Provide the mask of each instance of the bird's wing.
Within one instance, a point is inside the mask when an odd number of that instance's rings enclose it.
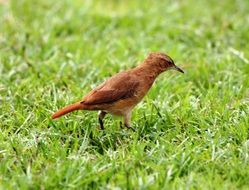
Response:
[[[108,80],[106,82],[90,92],[90,93],[86,95],[82,101],[82,103],[90,105],[108,103],[112,103],[118,101],[118,100],[127,98],[131,97],[134,93],[136,88],[139,84],[139,82],[133,79],[136,78],[128,72],[122,72],[115,75]]]

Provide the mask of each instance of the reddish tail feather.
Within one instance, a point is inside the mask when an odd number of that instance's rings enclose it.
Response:
[[[52,115],[52,119],[55,119],[60,117],[70,112],[77,110],[83,109],[83,105],[79,102],[78,102],[74,104],[72,104],[63,108],[56,112]]]

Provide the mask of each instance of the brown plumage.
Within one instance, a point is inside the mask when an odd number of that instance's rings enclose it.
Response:
[[[180,68],[175,65],[173,60],[167,55],[162,53],[150,53],[148,57],[138,66],[132,69],[118,73],[110,78],[105,82],[99,86],[88,93],[83,99],[83,100],[68,106],[58,111],[52,115],[53,120],[54,119],[66,114],[75,110],[100,110],[99,115],[99,121],[101,129],[104,129],[103,120],[106,114],[109,113],[115,115],[124,117],[124,123],[126,127],[134,130],[131,126],[130,122],[132,109],[140,102],[147,93],[158,75],[163,72],[170,69],[174,69],[180,72],[184,73]]]

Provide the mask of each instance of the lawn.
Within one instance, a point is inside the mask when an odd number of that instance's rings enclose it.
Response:
[[[249,189],[249,4],[249,0],[198,1],[194,0],[162,1],[145,0],[135,1],[119,1],[41,0],[37,1],[27,0],[0,0],[0,189],[162,189]],[[51,120],[51,114],[59,108],[79,100],[90,90],[115,73],[135,66],[145,58],[151,51],[160,51],[169,54],[180,67],[185,71],[184,75],[174,71],[169,71],[160,75],[150,92],[133,112],[132,118],[133,126],[138,132],[119,127],[120,118],[108,116],[105,120],[106,127],[104,131],[99,130],[97,112],[77,111],[55,121]]]

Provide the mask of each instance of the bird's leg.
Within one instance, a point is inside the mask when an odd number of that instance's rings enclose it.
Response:
[[[104,129],[104,125],[103,120],[105,116],[107,113],[103,111],[99,111],[98,116],[100,127],[103,131]]]
[[[121,121],[120,122],[120,127],[122,130],[123,126],[123,125]]]
[[[130,123],[131,123],[131,112],[128,112],[124,117],[124,123],[125,127],[128,127],[126,128],[131,129],[135,132],[137,131],[132,127]]]

